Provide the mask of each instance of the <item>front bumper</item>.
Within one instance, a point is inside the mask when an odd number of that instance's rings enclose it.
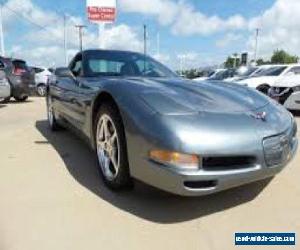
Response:
[[[300,92],[293,92],[284,102],[283,104],[285,108],[289,109],[290,110],[300,110]]]
[[[296,153],[298,145],[297,139],[295,139],[292,148],[291,157],[287,163],[271,167],[258,165],[251,168],[239,169],[240,170],[218,171],[208,171],[200,170],[195,172],[183,171],[164,166],[148,160],[144,159],[144,173],[141,180],[146,183],[153,186],[168,192],[184,196],[198,196],[207,195],[253,182],[271,177],[278,173],[292,160]]]

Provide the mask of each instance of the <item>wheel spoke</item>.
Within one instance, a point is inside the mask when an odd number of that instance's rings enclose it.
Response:
[[[117,135],[115,130],[114,132],[111,136],[110,138],[110,142],[111,146],[113,146],[117,138]]]
[[[104,125],[103,123],[104,126],[104,130],[105,138],[106,142],[110,137],[110,134],[108,126],[108,120],[106,119],[103,121]]]

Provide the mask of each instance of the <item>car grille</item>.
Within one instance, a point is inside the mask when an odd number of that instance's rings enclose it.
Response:
[[[203,158],[203,160],[202,165],[204,170],[214,171],[223,170],[233,170],[247,168],[254,166],[256,161],[256,158],[252,156],[228,156],[224,157],[207,157]]]

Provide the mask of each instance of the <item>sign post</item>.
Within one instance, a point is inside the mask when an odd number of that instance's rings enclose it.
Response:
[[[103,49],[104,47],[105,49],[105,41],[104,37],[102,37],[105,30],[105,25],[110,23],[114,23],[116,19],[117,10],[116,9],[116,0],[87,0],[87,13],[89,21],[98,25],[99,39],[99,47]]]

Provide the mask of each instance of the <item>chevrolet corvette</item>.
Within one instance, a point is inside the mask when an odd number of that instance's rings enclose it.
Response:
[[[118,190],[132,185],[134,179],[175,194],[186,196],[206,195],[273,176],[280,172],[292,159],[297,149],[297,125],[292,115],[279,104],[255,90],[235,84],[222,82],[195,82],[180,77],[159,62],[146,55],[134,52],[106,50],[85,50],[77,54],[71,62],[68,68],[57,68],[50,80],[46,95],[49,126],[54,131],[62,127],[67,127],[79,132],[89,143],[94,150],[104,182],[112,189]]]

